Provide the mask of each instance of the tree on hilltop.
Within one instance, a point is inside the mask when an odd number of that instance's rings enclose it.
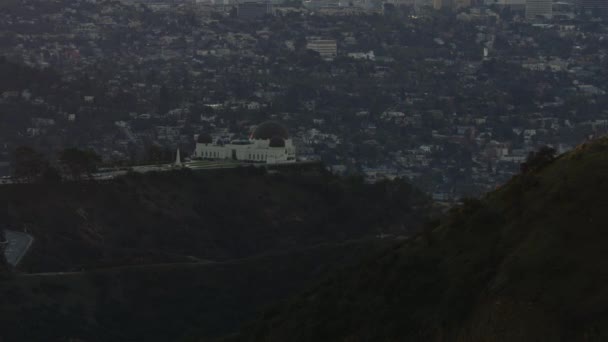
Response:
[[[542,146],[537,152],[533,151],[529,153],[525,162],[521,165],[521,169],[522,173],[526,173],[529,171],[537,170],[543,167],[551,162],[555,159],[556,150],[554,148],[547,146]]]
[[[85,175],[91,178],[91,174],[96,170],[101,161],[101,157],[91,150],[82,150],[75,148],[67,148],[60,153],[59,160],[61,164],[62,164],[73,180],[80,180],[83,175]]]
[[[51,180],[55,180],[59,179],[57,172],[50,164],[42,154],[27,146],[20,146],[14,151],[12,164],[13,164],[12,174],[16,181],[28,183]]]

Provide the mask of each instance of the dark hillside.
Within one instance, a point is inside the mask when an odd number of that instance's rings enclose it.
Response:
[[[317,169],[292,170],[270,175],[258,169],[237,169],[214,172],[195,173],[183,171],[154,174],[135,174],[104,183],[91,182],[46,184],[24,184],[0,187],[0,222],[16,229],[25,229],[37,239],[20,267],[21,271],[38,272],[82,270],[115,265],[206,260],[218,261],[251,256],[256,254],[297,249],[322,243],[330,243],[372,236],[382,233],[406,234],[417,227],[429,213],[430,201],[420,192],[405,182],[398,181],[367,185],[356,179],[338,178]]]
[[[426,196],[408,184],[400,180],[369,185],[356,178],[338,178],[316,167],[286,168],[270,174],[261,169],[249,168],[194,173],[184,170],[163,173],[133,174],[107,182],[73,182],[0,186],[0,222],[14,229],[23,229],[35,237],[34,245],[16,272],[0,274],[0,340],[4,342],[41,341],[177,341],[193,336],[215,337],[235,332],[242,323],[253,318],[261,309],[311,286],[328,275],[375,253],[397,240],[376,238],[377,233],[410,234],[430,214],[431,203]]]
[[[0,279],[0,337],[3,342],[47,342],[84,341],[89,342],[166,341],[183,341],[185,336],[216,336],[236,331],[239,325],[255,316],[257,311],[313,284],[320,278],[371,253],[391,242],[375,239],[312,247],[290,252],[219,263],[193,263],[129,266],[85,272],[54,274],[15,275],[9,279]]]
[[[608,174],[608,139],[603,139],[582,146],[550,163],[536,167],[516,177],[500,189],[487,195],[483,200],[469,200],[461,207],[454,209],[442,223],[359,267],[335,276],[292,300],[289,304],[269,312],[230,341],[525,341],[608,341],[608,335]]]

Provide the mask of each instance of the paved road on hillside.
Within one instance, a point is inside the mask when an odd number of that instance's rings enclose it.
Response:
[[[147,165],[134,166],[130,168],[131,171],[140,173],[155,172],[165,172],[182,168],[185,168],[197,171],[200,170],[208,170],[229,169],[241,167],[274,167],[300,165],[316,163],[315,161],[302,161],[291,163],[279,164],[249,163],[235,162],[222,160],[220,161],[196,161],[186,162],[181,166],[177,166],[173,164]],[[127,174],[130,171],[126,169],[121,169],[113,170],[110,169],[92,174],[92,178],[96,180],[110,180]],[[13,183],[12,177],[0,177],[0,185],[6,185]]]
[[[207,265],[226,265],[243,263],[244,262],[266,258],[285,258],[295,253],[330,247],[334,248],[347,245],[363,243],[375,239],[380,239],[377,237],[375,238],[368,238],[352,239],[338,242],[328,243],[321,243],[292,250],[293,251],[273,251],[245,257],[220,261],[210,260],[200,260],[192,262],[159,263],[135,265],[125,265],[101,268],[77,271],[60,271],[56,272],[24,273],[18,275],[21,277],[46,277],[59,276],[80,275],[90,273],[111,271],[140,270],[150,268],[152,269],[160,267],[195,267]],[[401,239],[404,237],[395,237],[393,239]],[[190,257],[194,259],[199,259],[192,256]]]
[[[44,277],[57,276],[80,275],[90,273],[111,271],[140,270],[150,268],[183,266],[184,267],[195,267],[205,265],[217,264],[220,262],[205,260],[202,261],[190,262],[162,263],[135,265],[126,265],[93,269],[88,270],[76,271],[40,272],[42,273],[23,273],[18,275],[22,277]]]

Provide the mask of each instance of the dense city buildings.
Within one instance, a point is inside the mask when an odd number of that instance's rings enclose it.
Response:
[[[233,142],[250,144],[251,128],[267,120],[277,121],[289,128],[289,138],[300,160],[321,160],[332,172],[364,175],[367,180],[402,177],[410,180],[439,200],[448,201],[481,193],[497,186],[518,172],[529,152],[550,144],[560,153],[608,131],[608,25],[601,14],[581,13],[564,3],[552,4],[553,19],[526,18],[521,1],[509,0],[433,10],[433,1],[394,1],[388,6],[370,1],[311,9],[300,3],[273,4],[274,16],[239,17],[239,4],[230,2],[166,3],[162,6],[76,0],[69,3],[27,0],[27,6],[0,12],[0,68],[5,76],[0,82],[0,177],[9,174],[15,148],[26,145],[53,156],[66,147],[75,146],[95,150],[106,163],[128,165],[173,161],[178,147],[182,157],[194,155],[203,131],[223,148]]]

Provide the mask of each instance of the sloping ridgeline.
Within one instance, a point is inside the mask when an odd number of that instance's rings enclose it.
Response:
[[[275,308],[244,329],[240,335],[226,339],[232,341],[514,341],[608,341],[608,163],[608,138],[584,145],[546,164],[515,177],[506,185],[478,201],[472,200],[455,209],[437,226],[359,266],[329,279],[282,306]]]

